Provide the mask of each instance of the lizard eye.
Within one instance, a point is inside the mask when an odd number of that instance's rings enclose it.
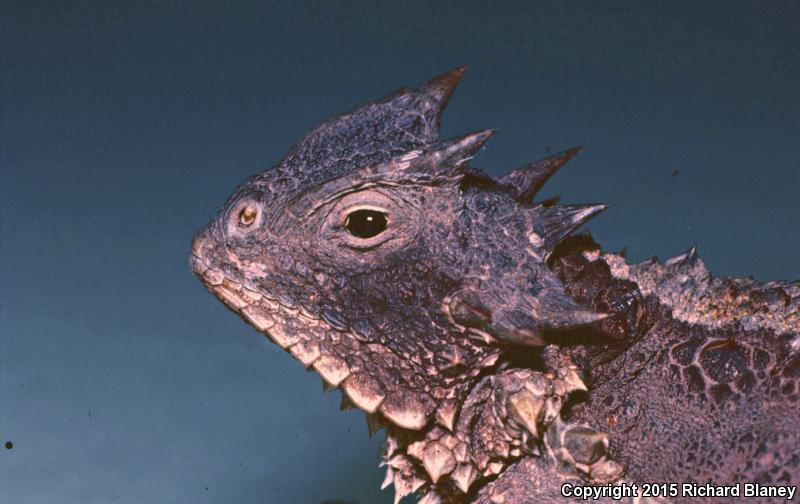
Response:
[[[344,226],[350,234],[358,238],[365,239],[374,237],[385,231],[388,223],[386,214],[377,210],[367,209],[361,209],[348,213],[345,219]]]
[[[238,223],[240,227],[246,228],[251,226],[255,221],[258,214],[257,208],[253,205],[247,205],[240,210],[238,214]]]

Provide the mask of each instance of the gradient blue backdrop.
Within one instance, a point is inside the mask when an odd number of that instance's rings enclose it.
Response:
[[[361,413],[338,411],[338,393],[322,396],[319,379],[224,309],[188,272],[189,240],[243,178],[277,162],[310,127],[336,113],[464,63],[472,67],[444,117],[443,134],[449,136],[491,126],[500,130],[475,163],[496,175],[553,151],[583,144],[585,151],[548,185],[546,196],[561,194],[567,202],[607,202],[612,208],[590,226],[597,239],[611,250],[628,246],[631,259],[680,254],[694,241],[714,274],[794,279],[800,276],[800,239],[798,235],[800,172],[800,5],[796,2],[478,2],[362,3],[165,2],[5,1],[0,8],[2,28],[2,183],[0,391],[0,442],[13,441],[13,449],[0,448],[0,503],[316,503],[336,498],[363,503],[391,502],[391,492],[378,492],[380,435],[369,441]]]

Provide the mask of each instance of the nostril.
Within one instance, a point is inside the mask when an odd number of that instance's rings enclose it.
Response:
[[[192,243],[192,253],[196,256],[201,257],[202,250],[205,242],[204,232],[200,232],[193,238]]]

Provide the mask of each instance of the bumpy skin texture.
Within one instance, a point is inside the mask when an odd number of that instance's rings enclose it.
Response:
[[[385,485],[394,484],[396,501],[415,491],[425,504],[457,502],[559,502],[561,482],[592,483],[686,481],[800,483],[800,447],[800,284],[711,278],[694,250],[660,265],[656,260],[630,267],[620,255],[604,254],[589,236],[567,236],[605,207],[601,205],[564,205],[533,201],[537,192],[553,173],[578,152],[576,148],[521,168],[497,180],[467,164],[493,133],[487,130],[449,141],[438,140],[439,116],[465,69],[460,67],[414,89],[404,90],[321,124],[294,147],[279,165],[244,182],[192,244],[193,273],[227,306],[343,393],[343,403],[366,411],[370,429],[387,428]]]
[[[800,471],[799,429],[800,327],[798,320],[800,290],[797,283],[773,282],[762,284],[748,280],[712,279],[694,249],[662,265],[653,260],[628,268],[619,256],[579,251],[582,245],[574,242],[574,248],[553,265],[576,299],[616,314],[602,323],[620,339],[599,348],[574,347],[570,354],[586,371],[591,393],[587,401],[574,407],[571,418],[610,432],[612,457],[627,466],[629,479],[707,482],[746,481],[770,484],[797,484]]]

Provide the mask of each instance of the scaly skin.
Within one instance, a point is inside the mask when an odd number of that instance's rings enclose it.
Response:
[[[800,284],[783,282],[758,283],[750,280],[712,279],[694,249],[661,265],[655,260],[628,267],[620,255],[603,254],[588,235],[564,240],[549,262],[572,296],[588,305],[615,314],[601,323],[602,337],[589,331],[576,331],[564,337],[571,342],[561,350],[582,368],[590,392],[584,401],[576,402],[565,416],[567,422],[583,422],[610,435],[609,457],[627,467],[626,480],[633,482],[687,482],[729,484],[734,482],[797,485],[800,472],[798,441],[800,378]],[[515,466],[481,492],[478,502],[488,502],[491,494],[504,495],[507,502],[525,502],[541,484],[533,481],[538,468],[529,462]]]
[[[395,501],[415,491],[425,504],[460,502],[558,502],[560,484],[685,481],[799,483],[800,285],[710,278],[695,250],[662,264],[655,261],[629,267],[619,255],[603,254],[589,236],[567,238],[570,233],[606,207],[602,205],[562,205],[533,201],[538,190],[555,171],[578,152],[576,148],[521,168],[497,180],[467,164],[493,133],[487,130],[442,143],[438,138],[439,116],[464,71],[461,67],[412,90],[404,90],[321,124],[302,140],[276,167],[246,180],[193,242],[191,263],[194,272],[225,305],[344,393],[344,402],[365,411],[370,429],[387,428],[385,485],[395,484]]]

